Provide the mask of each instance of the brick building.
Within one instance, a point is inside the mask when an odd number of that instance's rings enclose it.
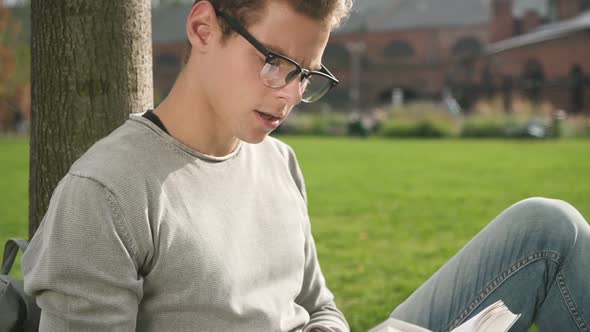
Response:
[[[401,86],[416,95],[433,95],[439,93],[445,81],[446,70],[454,56],[476,54],[482,51],[488,41],[488,0],[357,0],[352,15],[345,25],[333,35],[326,51],[324,62],[343,81],[340,87],[329,94],[330,103],[344,105],[349,104],[350,60],[347,44],[353,41],[362,40],[367,46],[362,60],[361,93],[363,104],[372,104],[391,91],[392,87]],[[184,22],[189,9],[187,4],[156,8],[153,13],[154,68],[156,96],[164,96],[169,89],[182,62],[186,42]]]
[[[374,1],[359,9],[344,28],[334,35],[326,52],[327,63],[336,58],[343,60],[331,62],[342,64],[335,71],[344,81],[343,88],[350,88],[351,70],[346,68],[347,46],[361,41],[365,46],[360,80],[362,105],[390,101],[392,88],[402,88],[408,96],[439,98],[444,91],[451,91],[464,107],[469,108],[477,99],[499,95],[510,98],[514,95],[521,95],[536,101],[549,101],[554,107],[573,112],[590,111],[590,83],[588,77],[590,65],[590,0],[408,0],[388,1]],[[346,99],[346,91],[341,91],[335,99]]]
[[[532,99],[549,101],[557,108],[578,112],[588,108],[590,101],[590,89],[587,76],[590,71],[590,0],[357,0],[351,17],[342,28],[333,34],[324,56],[324,62],[341,80],[342,84],[327,96],[326,101],[338,107],[350,107],[358,86],[360,107],[390,102],[393,89],[402,89],[406,98],[439,98],[446,91],[451,91],[463,106],[468,109],[479,98],[497,95],[523,95]],[[156,98],[164,96],[171,86],[182,63],[186,41],[184,34],[184,23],[188,10],[188,4],[157,8],[153,13],[154,69]],[[360,70],[355,84],[353,65],[355,57]],[[352,51],[355,44],[360,52]]]
[[[513,13],[514,0],[494,0],[492,15],[490,22],[490,43],[479,61],[479,70],[487,75],[480,74],[480,84],[495,88],[503,94],[518,93],[535,101],[548,101],[556,108],[566,110],[571,113],[590,112],[590,0],[546,0],[543,10],[527,10],[517,18]]]
[[[533,99],[551,101],[555,107],[573,112],[590,111],[590,0],[355,0],[354,12],[344,26],[333,34],[324,56],[324,62],[341,80],[342,84],[327,96],[327,101],[339,107],[350,107],[351,93],[354,89],[352,65],[356,57],[360,70],[358,82],[361,106],[368,106],[391,101],[393,88],[402,88],[407,98],[439,98],[445,90],[452,92],[467,109],[478,98],[495,95],[524,95]],[[156,103],[168,93],[182,65],[186,45],[185,22],[191,4],[155,7],[152,14],[153,30],[154,81]],[[364,46],[357,57],[351,56],[350,47],[361,42]],[[15,17],[29,18],[15,11]],[[28,22],[22,26],[28,30]]]
[[[488,24],[489,18],[487,0],[374,0],[369,2],[360,2],[347,24],[339,31],[334,34],[326,51],[325,62],[331,66],[336,63],[335,74],[342,78],[343,83],[339,93],[334,99],[345,100],[351,83],[350,56],[346,46],[359,42],[365,45],[365,51],[359,55],[363,59],[360,78],[361,84],[361,104],[365,105],[389,101],[394,88],[404,89],[406,97],[432,97],[440,95],[453,77],[465,81],[469,80],[468,73],[461,67],[454,66],[454,59],[473,56],[481,53],[488,42]]]
[[[549,101],[554,107],[574,113],[586,111],[590,112],[590,10],[590,0],[504,0],[472,1],[450,0],[434,2],[422,0],[389,2],[390,6],[375,3],[377,13],[360,12],[366,16],[364,26],[358,19],[334,36],[332,46],[339,45],[340,53],[344,54],[346,44],[360,40],[366,45],[365,60],[361,78],[365,104],[388,100],[391,88],[400,87],[411,95],[439,97],[445,90],[451,91],[467,109],[479,98],[501,95],[507,100],[518,94],[536,102]],[[349,76],[350,70],[343,68],[337,72],[346,80]],[[506,111],[511,110],[507,102]]]

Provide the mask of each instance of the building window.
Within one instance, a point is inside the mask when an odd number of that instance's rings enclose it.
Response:
[[[569,79],[570,83],[569,89],[570,95],[570,112],[575,113],[579,113],[583,111],[585,107],[585,75],[583,69],[580,64],[575,64],[570,71],[570,75]]]
[[[408,58],[414,56],[415,54],[413,47],[407,42],[402,40],[395,40],[388,45],[384,50],[384,55],[389,58],[397,59]]]
[[[559,0],[549,0],[548,3],[548,17],[550,22],[554,22],[558,21],[560,16],[559,13]]]
[[[346,66],[350,63],[350,58],[349,53],[346,47],[338,44],[329,43],[327,46],[323,56],[323,61],[329,68],[335,67],[339,67]]]
[[[502,10],[506,7],[504,6],[506,5],[499,1],[494,1],[492,5],[493,7],[493,14],[494,16],[498,16],[502,15]]]
[[[525,62],[522,73],[522,85],[524,89],[525,93],[530,99],[535,104],[539,103],[542,98],[542,92],[545,81],[545,77],[543,65],[538,59],[530,58]]]
[[[474,56],[480,53],[482,49],[482,44],[477,38],[473,37],[464,37],[457,41],[452,48],[452,56]]]
[[[513,36],[517,36],[522,34],[524,29],[523,28],[523,21],[519,19],[514,19],[513,22]]]

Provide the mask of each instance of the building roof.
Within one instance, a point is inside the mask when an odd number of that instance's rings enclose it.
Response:
[[[489,0],[356,0],[350,17],[336,33],[346,33],[361,30],[366,31],[383,31],[427,27],[468,25],[477,24],[486,24],[489,20]],[[152,18],[154,43],[176,42],[185,40],[185,23],[191,4],[178,4],[170,6],[161,6],[153,9]]]
[[[374,32],[378,31],[401,30],[416,28],[470,25],[485,24],[489,22],[490,14],[490,0],[355,0],[353,10],[350,17],[336,33],[347,33],[361,30]],[[185,41],[185,23],[192,4],[178,4],[173,5],[155,7],[152,11],[152,39],[154,43],[170,43]],[[542,17],[547,15],[547,5],[545,1],[533,0],[515,0],[513,11],[516,16],[520,16],[529,9],[537,10]],[[12,7],[11,11],[21,23],[25,32],[24,40],[30,40],[30,8],[26,7]]]
[[[191,7],[191,4],[178,4],[167,6],[160,6],[152,10],[152,40],[154,44],[159,43],[176,42],[186,40],[185,25],[187,17]],[[13,7],[8,7],[11,13],[20,24],[23,31],[21,43],[29,43],[31,34],[30,6],[15,6]]]
[[[513,13],[515,17],[522,17],[526,12],[530,10],[537,11],[541,17],[546,17],[549,12],[548,1],[530,0],[516,0],[513,4]]]
[[[583,30],[590,29],[590,10],[589,10],[571,19],[551,24],[544,25],[529,33],[518,36],[508,39],[500,41],[490,45],[486,49],[486,53],[491,54],[499,53],[511,49],[539,43],[558,38]]]
[[[380,31],[401,30],[414,28],[470,25],[485,24],[489,22],[490,10],[489,0],[370,0],[360,1],[356,0],[352,13],[347,23],[335,33],[346,33],[356,31]]]

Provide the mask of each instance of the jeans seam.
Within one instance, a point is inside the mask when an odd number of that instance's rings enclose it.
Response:
[[[460,313],[458,317],[450,322],[445,331],[449,331],[460,325],[491,293],[503,284],[503,282],[529,264],[539,260],[546,259],[551,260],[560,265],[561,257],[558,253],[551,251],[532,252],[511,265],[490,282],[481,290],[478,293],[474,299],[470,301]]]
[[[569,312],[573,318],[580,331],[588,332],[590,329],[588,325],[578,312],[577,307],[571,294],[565,282],[565,278],[561,272],[558,272],[556,278],[557,284],[559,288],[562,297],[566,305]]]

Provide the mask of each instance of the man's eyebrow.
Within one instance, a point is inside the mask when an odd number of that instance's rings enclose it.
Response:
[[[303,63],[299,60],[287,54],[287,52],[281,47],[280,46],[266,43],[262,43],[266,48],[281,55],[285,56],[291,59],[292,59],[305,68],[305,64]],[[319,66],[315,66],[315,68],[307,68],[313,71],[317,71],[321,70],[321,65],[317,65]]]

